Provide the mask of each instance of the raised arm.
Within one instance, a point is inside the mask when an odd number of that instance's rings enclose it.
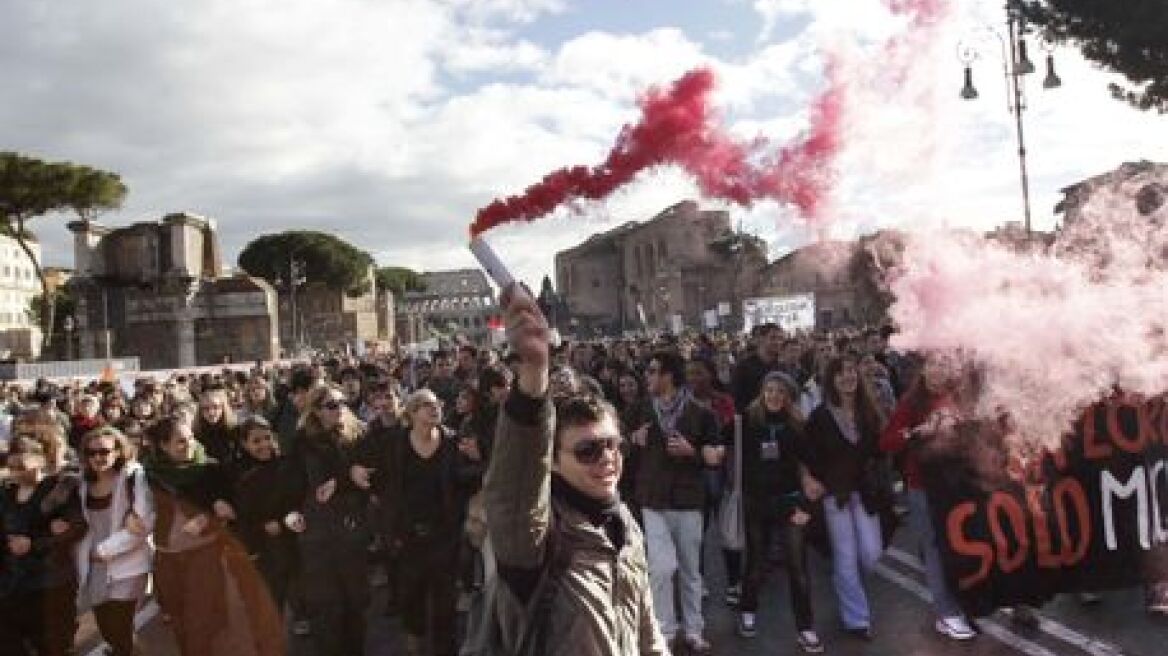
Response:
[[[516,285],[504,290],[503,305],[510,346],[521,358],[515,386],[500,414],[492,458],[484,483],[485,503],[489,532],[502,574],[507,567],[522,570],[537,570],[542,566],[551,518],[550,495],[550,469],[554,422],[554,412],[548,396],[549,331],[547,322],[529,293]]]

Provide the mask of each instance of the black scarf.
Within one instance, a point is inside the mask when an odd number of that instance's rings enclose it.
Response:
[[[560,500],[569,507],[581,513],[595,526],[602,528],[614,546],[619,550],[624,546],[626,539],[626,528],[620,512],[621,506],[619,495],[614,495],[611,500],[599,500],[584,494],[573,487],[556,474],[552,474],[551,489],[553,498]]]

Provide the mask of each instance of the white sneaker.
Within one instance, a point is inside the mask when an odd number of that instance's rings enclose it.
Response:
[[[823,653],[824,647],[817,633],[812,630],[805,630],[799,632],[797,636],[797,642],[801,649],[806,653]]]
[[[938,619],[935,624],[935,628],[939,633],[952,639],[960,641],[969,640],[974,638],[978,635],[969,624],[965,618],[960,616],[953,616]]]
[[[757,635],[756,622],[756,614],[752,612],[743,612],[739,614],[738,631],[741,636],[745,638],[752,638]]]

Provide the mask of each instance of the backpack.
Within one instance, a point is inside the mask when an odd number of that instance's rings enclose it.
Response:
[[[559,523],[554,521],[548,534],[547,553],[540,577],[527,606],[523,632],[516,650],[512,651],[504,647],[497,615],[498,598],[500,587],[508,585],[496,574],[487,576],[482,590],[468,614],[468,623],[465,640],[459,656],[542,656],[546,654],[551,612],[559,579],[568,568],[570,558],[559,546],[560,541],[555,526]],[[484,559],[493,561],[494,555],[488,538],[482,549]],[[492,562],[487,568],[488,573],[496,570]]]

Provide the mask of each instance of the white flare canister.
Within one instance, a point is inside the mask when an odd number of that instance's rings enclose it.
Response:
[[[497,285],[501,291],[507,289],[515,280],[511,273],[501,261],[496,253],[482,236],[476,236],[469,242],[469,248],[482,267]]]

